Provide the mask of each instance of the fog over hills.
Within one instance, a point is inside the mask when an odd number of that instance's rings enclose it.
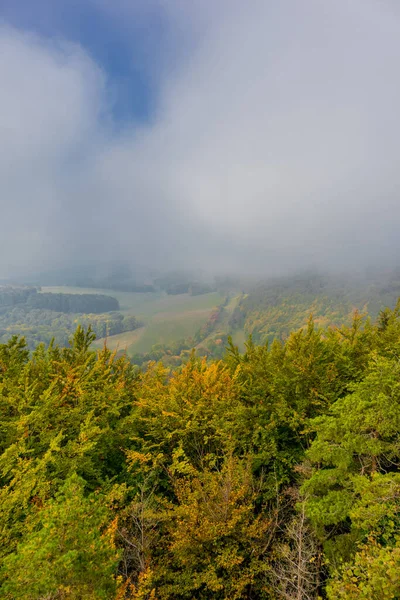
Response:
[[[4,0],[0,9],[0,176],[1,180],[0,277],[6,278],[41,270],[125,260],[146,269],[198,268],[273,275],[304,268],[341,269],[399,263],[400,179],[398,164],[400,137],[398,110],[400,98],[400,14],[396,2],[375,0],[283,1],[166,1],[83,0],[78,5],[65,0],[32,2]]]

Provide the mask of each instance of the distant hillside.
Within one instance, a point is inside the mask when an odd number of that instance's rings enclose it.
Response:
[[[211,288],[206,284],[196,285],[183,275],[170,274],[153,281],[160,291],[146,294],[113,290],[113,297],[103,289],[94,290],[68,287],[38,288],[31,286],[0,286],[0,342],[13,334],[25,335],[31,348],[41,341],[49,342],[53,336],[62,345],[66,344],[77,323],[87,326],[91,324],[101,345],[107,340],[111,347],[121,350],[125,348],[135,363],[144,364],[150,360],[161,360],[171,365],[182,364],[193,348],[201,355],[211,358],[220,358],[224,355],[229,335],[242,350],[249,335],[259,344],[276,339],[285,340],[291,331],[303,328],[312,314],[316,325],[326,328],[350,323],[354,312],[367,313],[374,319],[386,307],[393,308],[400,294],[400,270],[371,273],[367,275],[335,276],[307,273],[250,283],[244,279],[215,278],[215,285],[220,290],[215,295],[208,293]],[[196,294],[204,297],[206,303],[194,301]],[[144,325],[140,333],[135,330]],[[198,312],[201,307],[208,311]]]
[[[110,336],[137,329],[141,324],[132,314],[124,315],[119,312],[119,303],[116,298],[102,294],[41,293],[36,287],[7,285],[0,287],[0,341],[6,341],[11,335],[22,335],[26,338],[29,348],[34,349],[39,342],[49,343],[53,338],[61,345],[67,345],[70,338],[77,325],[90,326],[98,338]]]
[[[304,326],[311,314],[317,324],[324,327],[335,326],[350,322],[354,311],[367,312],[374,318],[386,307],[393,308],[400,294],[400,278],[397,272],[380,273],[370,277],[331,277],[312,274],[283,278],[278,278],[259,283],[249,288],[236,308],[230,321],[231,330],[243,330],[246,335],[252,335],[256,342],[262,342],[276,338],[285,339],[291,331],[296,330]]]

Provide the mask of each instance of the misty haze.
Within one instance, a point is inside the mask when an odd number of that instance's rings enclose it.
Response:
[[[2,203],[0,275],[5,278],[88,261],[106,262],[128,258],[133,265],[166,269],[188,268],[279,274],[294,268],[355,268],[396,263],[399,246],[398,162],[400,127],[397,113],[400,97],[400,16],[396,2],[375,0],[283,2],[166,2],[82,1],[78,7],[64,1],[37,1],[31,11],[27,0],[3,0],[0,34],[0,106]]]

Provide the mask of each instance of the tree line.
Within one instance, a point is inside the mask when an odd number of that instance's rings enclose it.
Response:
[[[18,304],[25,304],[28,300],[31,295],[37,294],[37,287],[22,286],[0,285],[0,307],[7,307],[14,306]]]
[[[88,313],[99,314],[114,311],[118,311],[120,307],[117,299],[113,297],[101,294],[78,294],[56,293],[39,293],[29,295],[27,301],[27,305],[32,308],[48,310],[65,313]]]
[[[86,327],[90,325],[97,338],[102,338],[136,329],[143,324],[133,315],[124,315],[118,312],[114,312],[94,315],[60,313],[50,310],[28,308],[26,305],[18,305],[3,312],[0,308],[0,342],[6,342],[12,334],[24,336],[28,347],[32,350],[41,342],[48,344],[54,339],[57,344],[67,347],[70,339],[78,324]]]
[[[50,310],[66,313],[88,313],[97,314],[119,310],[119,303],[116,298],[102,294],[79,294],[57,293],[40,293],[40,288],[26,286],[8,286],[0,286],[0,308],[8,308],[20,305],[25,305],[30,308]]]
[[[6,342],[13,334],[25,336],[29,348],[34,349],[40,342],[50,343],[53,338],[57,344],[66,346],[71,336],[79,324],[85,327],[91,326],[98,339],[133,330],[142,325],[133,315],[124,315],[118,312],[119,304],[117,300],[110,296],[99,294],[85,294],[41,293],[40,288],[25,286],[0,286],[0,342]]]

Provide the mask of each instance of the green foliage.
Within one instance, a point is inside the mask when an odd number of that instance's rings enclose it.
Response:
[[[32,309],[25,305],[19,304],[0,313],[0,341],[7,342],[12,334],[23,335],[30,349],[34,349],[41,342],[49,344],[53,338],[59,345],[68,346],[68,341],[78,325],[86,327],[91,326],[97,338],[103,338],[120,333],[137,329],[142,324],[132,315],[125,316],[117,312],[113,312],[99,315],[89,314],[72,314],[60,313],[46,309]]]
[[[393,547],[383,547],[371,538],[356,554],[353,562],[345,566],[335,574],[332,580],[327,587],[327,597],[331,600],[341,599],[348,600],[369,600],[373,599],[380,600],[392,600],[400,596],[400,544],[398,543]]]
[[[274,530],[274,520],[265,512],[256,513],[257,485],[248,460],[241,460],[227,454],[218,470],[213,464],[199,471],[191,467],[189,462],[183,463],[181,457],[172,467],[173,478],[177,504],[171,512],[171,520],[168,524],[167,531],[171,538],[170,551],[172,555],[171,564],[161,570],[166,583],[159,596],[166,598],[184,598],[205,597],[234,600],[249,596],[252,588],[258,588],[258,598],[265,598],[265,591],[260,583],[267,570],[268,538]]]
[[[16,551],[8,555],[4,560],[2,570],[5,581],[2,587],[5,598],[32,600],[43,598],[94,599],[107,599],[114,596],[116,589],[115,571],[119,558],[119,554],[114,545],[112,528],[106,528],[110,521],[110,516],[104,498],[95,494],[84,497],[84,480],[74,475],[70,475],[54,498],[49,500],[38,514],[33,514],[27,527],[29,532],[18,545]]]
[[[14,306],[18,304],[24,304],[28,301],[30,297],[37,294],[37,289],[34,287],[22,286],[0,285],[0,307],[5,307]]]
[[[376,324],[356,313],[348,326],[326,329],[309,319],[306,326],[282,340],[257,346],[250,337],[242,354],[230,341],[228,352],[219,360],[201,359],[186,349],[186,360],[177,368],[152,362],[142,371],[106,348],[92,351],[94,331],[78,327],[68,347],[39,345],[31,355],[23,339],[13,337],[0,346],[0,596],[8,599],[213,600],[274,600],[278,598],[398,598],[400,511],[400,310],[382,312]],[[228,301],[217,320],[212,335],[227,315]]]
[[[400,394],[398,352],[400,336],[399,313],[398,308],[392,312],[386,310],[375,329],[369,331],[369,353],[363,377],[349,386],[349,393],[332,404],[328,413],[313,420],[310,426],[317,435],[306,455],[313,468],[312,476],[302,485],[303,493],[307,496],[306,509],[325,545],[326,555],[333,574],[333,580],[327,587],[329,598],[393,598],[398,596],[398,578],[394,577],[395,569],[390,568],[398,559],[398,535],[400,524],[400,474],[398,470],[400,458]],[[382,565],[387,559],[387,563],[383,576]]]
[[[0,387],[3,399],[1,420],[3,453],[0,459],[1,476],[0,503],[1,527],[0,531],[1,553],[14,549],[25,528],[25,523],[35,506],[41,506],[71,474],[76,473],[84,477],[88,490],[107,485],[110,480],[125,479],[123,475],[125,467],[123,448],[127,434],[121,431],[120,420],[127,411],[132,401],[132,392],[135,380],[130,364],[122,358],[117,360],[106,349],[97,354],[88,349],[94,334],[78,328],[71,347],[63,349],[51,346],[46,350],[40,346],[27,363],[24,347],[20,348],[17,339],[13,341],[14,347],[4,349],[14,361],[18,351],[21,369],[10,379],[10,372],[6,369],[0,377]]]

